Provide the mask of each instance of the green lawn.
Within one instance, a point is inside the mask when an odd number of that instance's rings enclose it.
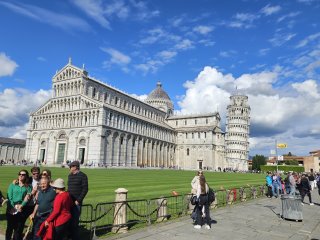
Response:
[[[85,203],[89,203],[95,205],[102,202],[114,201],[115,194],[114,191],[119,187],[128,189],[128,200],[151,198],[163,196],[169,196],[173,190],[180,194],[189,193],[191,189],[190,183],[195,174],[195,171],[161,170],[133,169],[81,169],[88,175],[89,183],[89,191],[85,199]],[[205,176],[210,186],[217,190],[223,186],[225,188],[232,188],[250,185],[262,185],[265,181],[265,176],[260,174],[226,173],[205,172]],[[5,196],[9,184],[17,177],[17,173],[23,167],[14,167],[0,166],[0,189]],[[60,177],[67,181],[69,170],[67,168],[49,168],[52,172],[53,180]],[[0,232],[4,231],[6,224],[4,213],[4,208],[0,208]],[[30,171],[30,167],[25,168]]]

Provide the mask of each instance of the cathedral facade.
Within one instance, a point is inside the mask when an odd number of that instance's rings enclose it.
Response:
[[[163,89],[159,81],[156,88],[150,93],[145,101],[140,100],[89,76],[87,71],[83,68],[78,68],[69,60],[68,64],[55,74],[52,79],[53,97],[30,115],[29,126],[27,133],[25,156],[26,161],[39,161],[45,164],[64,164],[68,161],[78,160],[82,164],[92,166],[121,167],[142,167],[216,170],[226,168],[246,170],[248,155],[248,134],[242,138],[240,144],[236,145],[231,142],[226,146],[225,135],[220,126],[221,119],[218,112],[205,114],[183,115],[175,115],[171,99]],[[243,131],[243,126],[239,126],[230,121],[233,125],[227,128],[237,136],[238,131]],[[245,111],[231,111],[228,116],[237,116]],[[241,156],[235,153],[241,149]],[[249,121],[245,127],[249,128]],[[225,149],[228,145],[232,149]],[[234,106],[231,100],[230,106]],[[229,140],[233,139],[230,134]],[[249,114],[250,110],[244,113]]]

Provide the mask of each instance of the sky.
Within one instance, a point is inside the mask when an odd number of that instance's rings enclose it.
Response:
[[[84,65],[90,76],[127,93],[144,98],[156,87],[156,82],[160,81],[173,102],[177,114],[204,113],[219,111],[222,118],[221,127],[225,129],[226,108],[229,103],[229,97],[236,92],[248,95],[251,108],[250,143],[250,155],[261,154],[270,157],[270,150],[275,150],[275,142],[288,144],[288,149],[278,149],[278,155],[290,152],[295,155],[306,156],[311,151],[319,149],[320,127],[320,0],[288,0],[276,1],[254,0],[154,0],[150,1],[130,0],[70,0],[60,1],[38,0],[0,0],[0,135],[4,137],[25,138],[29,114],[34,111],[52,96],[51,87],[53,75],[67,64],[70,56],[74,65],[80,67]]]

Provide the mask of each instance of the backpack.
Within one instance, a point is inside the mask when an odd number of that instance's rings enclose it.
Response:
[[[209,188],[208,195],[208,200],[210,204],[215,201],[215,193],[213,189],[211,188]]]

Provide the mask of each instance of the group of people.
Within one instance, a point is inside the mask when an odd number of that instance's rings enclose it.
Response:
[[[289,171],[287,174],[288,175],[283,178],[279,172],[268,172],[266,179],[266,184],[268,188],[267,196],[270,198],[275,197],[277,198],[280,194],[301,195],[301,203],[304,204],[304,200],[305,196],[308,196],[310,205],[315,205],[312,201],[311,192],[313,189],[318,187],[318,192],[320,196],[320,173],[315,174],[313,173],[305,174],[307,173],[298,173]]]
[[[80,240],[78,229],[82,203],[88,191],[88,180],[87,175],[80,170],[80,165],[77,160],[69,164],[70,172],[69,170],[67,189],[63,178],[58,178],[53,181],[51,177],[51,171],[46,169],[41,172],[39,167],[32,167],[31,172],[32,176],[29,177],[29,172],[23,169],[18,172],[18,177],[9,185],[7,193],[7,212],[6,210],[7,225],[5,237],[6,240],[21,240],[23,239],[23,232],[26,220],[29,218],[33,221],[33,227],[31,233],[31,239],[37,240],[46,239],[62,240],[68,238],[75,240]]]
[[[202,225],[206,229],[210,229],[211,227],[210,207],[210,203],[208,197],[209,187],[204,176],[203,171],[199,170],[196,175],[192,180],[191,182],[191,186],[192,188],[191,193],[196,196],[197,199],[196,204],[194,207],[194,228],[197,229],[201,229]]]

